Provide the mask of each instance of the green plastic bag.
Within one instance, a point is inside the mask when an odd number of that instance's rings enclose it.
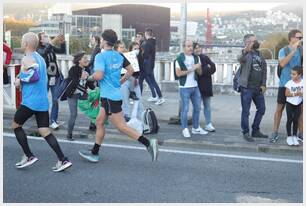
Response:
[[[85,100],[78,100],[78,107],[86,116],[90,118],[91,122],[95,124],[96,122],[96,117],[98,116],[100,109],[101,105],[100,98],[100,91],[99,87],[98,87],[93,90],[90,90],[88,93],[88,98]],[[105,124],[108,124],[107,120]]]

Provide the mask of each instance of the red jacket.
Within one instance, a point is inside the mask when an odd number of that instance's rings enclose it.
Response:
[[[11,49],[7,44],[3,43],[3,52],[7,53],[6,54],[6,58],[4,64],[8,65],[9,64],[10,64],[12,57],[12,50]]]

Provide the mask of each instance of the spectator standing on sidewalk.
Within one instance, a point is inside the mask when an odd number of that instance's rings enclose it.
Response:
[[[204,108],[205,124],[206,122],[205,130],[210,132],[214,132],[216,130],[215,129],[212,124],[211,117],[211,97],[213,96],[212,83],[212,75],[215,73],[216,69],[215,63],[211,61],[211,59],[207,56],[202,53],[202,49],[200,45],[197,43],[193,43],[194,54],[200,57],[201,64],[202,70],[202,75],[199,76],[197,82],[198,82],[198,86],[200,91],[203,103]]]
[[[47,70],[48,80],[47,85],[48,83],[48,91],[50,88],[52,97],[51,119],[51,123],[50,127],[53,129],[58,129],[61,123],[57,121],[58,119],[58,114],[59,108],[58,101],[55,96],[58,87],[63,79],[63,76],[61,72],[57,63],[57,60],[56,53],[60,54],[64,54],[66,51],[66,47],[65,40],[63,35],[59,35],[54,38],[54,39],[50,41],[48,35],[43,32],[42,32],[38,34],[39,40],[39,45],[37,49],[37,52],[45,59]],[[58,42],[60,45],[60,49],[55,46]]]
[[[91,55],[90,61],[88,65],[89,70],[89,74],[93,74],[94,71],[93,70],[94,63],[95,57],[97,54],[101,52],[100,43],[101,45],[101,39],[100,37],[96,35],[91,37],[90,46],[93,47],[93,51]],[[91,123],[90,121],[89,130],[94,131],[96,130],[96,125],[92,122]]]
[[[122,108],[126,121],[129,121],[131,117],[131,113],[129,97],[129,89],[131,84],[133,84],[135,85],[134,90],[137,98],[139,102],[137,113],[137,117],[138,119],[142,119],[143,106],[142,101],[141,92],[139,82],[138,80],[139,76],[139,72],[137,72],[135,71],[131,77],[125,82],[121,85],[121,89],[123,97]],[[138,43],[136,42],[132,42],[129,47],[129,52],[134,52],[134,53],[137,58],[137,59],[139,63],[139,51],[140,47]]]
[[[192,122],[193,126],[192,130],[192,134],[200,134],[204,135],[208,133],[200,127],[199,123],[201,99],[201,95],[198,86],[198,81],[197,83],[198,76],[202,74],[201,62],[199,57],[193,54],[193,45],[192,41],[188,40],[183,43],[184,53],[179,54],[175,61],[175,76],[179,81],[179,86],[181,101],[181,111],[180,115],[181,123],[182,133],[184,137],[191,137],[188,127],[188,118],[189,104],[191,99],[193,107]]]
[[[303,90],[302,67],[298,66],[295,67],[291,69],[291,80],[287,82],[285,86],[286,88],[285,97],[286,95],[286,103],[287,121],[286,125],[287,133],[287,144],[290,146],[295,145],[295,146],[299,145],[299,144],[297,135],[299,116],[300,118],[303,99]],[[291,131],[291,127],[292,129],[292,134]]]
[[[3,83],[4,87],[9,87],[9,82],[8,69],[8,65],[10,64],[12,57],[12,51],[8,44],[5,41],[3,44]]]
[[[48,100],[47,79],[47,75],[46,64],[44,60],[36,51],[39,41],[38,36],[34,33],[30,32],[23,35],[22,40],[21,47],[27,57],[32,59],[34,63],[36,72],[25,72],[25,76],[17,77],[15,83],[16,88],[21,86],[22,100],[21,105],[16,112],[14,116],[14,120],[12,126],[13,129],[18,142],[23,150],[24,154],[20,162],[16,163],[16,167],[18,169],[27,167],[35,163],[38,159],[31,151],[29,147],[26,134],[22,127],[27,120],[32,116],[35,115],[39,133],[46,140],[48,144],[54,151],[58,157],[58,161],[52,169],[53,171],[58,172],[65,170],[73,165],[64,155],[59,145],[57,140],[51,132],[49,128]]]
[[[156,51],[156,40],[153,36],[153,31],[150,27],[145,30],[145,39],[141,45],[144,62],[144,76],[141,76],[139,80],[140,86],[142,91],[143,85],[143,80],[145,79],[149,86],[152,94],[152,97],[149,98],[148,101],[153,102],[155,102],[156,105],[160,105],[164,103],[166,101],[165,100],[162,96],[161,90],[160,89],[155,79],[154,74],[155,59]]]
[[[241,90],[241,104],[242,108],[241,121],[241,126],[244,139],[249,142],[253,142],[254,141],[253,137],[258,138],[267,138],[268,136],[261,133],[260,128],[260,123],[265,113],[265,103],[264,94],[266,90],[267,67],[266,62],[264,58],[258,50],[260,45],[256,38],[254,34],[246,34],[243,40],[246,47],[242,50],[242,54],[238,58],[241,68],[241,74],[239,79],[239,83]],[[252,126],[252,132],[250,137],[249,130],[249,120],[250,108],[253,100],[257,110],[255,116]]]
[[[289,45],[286,46],[280,50],[278,55],[279,65],[282,68],[281,71],[279,86],[278,90],[277,105],[276,110],[274,116],[274,124],[273,131],[270,137],[270,142],[276,142],[279,137],[278,132],[283,111],[285,107],[286,103],[286,98],[285,93],[286,89],[285,85],[291,78],[290,73],[291,75],[291,69],[297,66],[302,66],[302,54],[303,56],[302,47],[302,42],[303,36],[301,30],[291,30],[288,34]],[[302,131],[302,126],[303,125],[299,124],[300,126],[299,130]],[[302,114],[301,117],[299,121],[302,121]]]
[[[73,59],[74,66],[73,66],[69,69],[68,78],[72,78],[72,83],[68,85],[68,86],[64,94],[67,98],[68,103],[70,112],[70,115],[68,123],[68,128],[67,139],[71,141],[74,140],[73,135],[73,131],[75,123],[77,117],[78,105],[78,100],[81,99],[87,99],[87,88],[94,89],[94,84],[92,80],[92,82],[86,81],[89,75],[89,70],[85,70],[88,64],[88,59],[84,52],[80,52],[75,55],[74,56],[74,61]]]
[[[92,51],[91,57],[89,62],[88,67],[90,71],[90,75],[91,74],[94,72],[93,69],[95,57],[97,54],[101,52],[100,44],[101,40],[99,36],[92,36],[91,39],[90,44],[93,48],[93,53]]]

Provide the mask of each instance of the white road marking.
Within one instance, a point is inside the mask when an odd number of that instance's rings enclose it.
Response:
[[[191,155],[202,156],[219,157],[237,159],[253,160],[266,161],[276,162],[293,163],[302,164],[303,160],[286,159],[278,158],[261,157],[251,156],[236,155],[217,153],[212,153],[198,152],[182,150],[170,149],[164,149],[160,148],[159,151],[161,152],[179,154]],[[104,143],[103,146],[104,147],[118,148],[127,149],[142,150],[146,150],[146,148],[137,146],[130,146],[126,145],[114,144]],[[64,143],[75,144],[88,145],[92,145],[93,143],[92,142],[78,141],[71,141],[62,139],[58,139],[58,142]],[[44,139],[40,137],[28,136],[29,139],[38,140],[44,140]],[[15,135],[11,133],[3,133],[3,136],[11,137],[15,137]]]

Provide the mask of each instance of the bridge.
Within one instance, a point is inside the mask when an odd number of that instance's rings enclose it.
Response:
[[[233,76],[239,65],[236,59],[228,59],[212,58],[216,65],[216,73],[212,76],[213,80],[213,88],[215,93],[220,94],[237,94],[232,88]],[[154,69],[155,77],[160,86],[163,92],[178,92],[178,85],[174,78],[174,73],[173,64],[174,56],[157,56]],[[9,65],[9,69],[11,76],[11,81],[10,88],[4,90],[4,108],[15,108],[15,100],[16,96],[14,83],[15,77],[15,66],[21,63],[22,54],[13,54],[12,65]],[[277,74],[277,67],[278,63],[277,60],[267,60],[267,96],[275,96],[277,92],[279,81]],[[58,64],[64,76],[67,77],[69,68],[73,65],[73,57],[69,55],[57,55]],[[149,89],[146,86],[145,89]]]

